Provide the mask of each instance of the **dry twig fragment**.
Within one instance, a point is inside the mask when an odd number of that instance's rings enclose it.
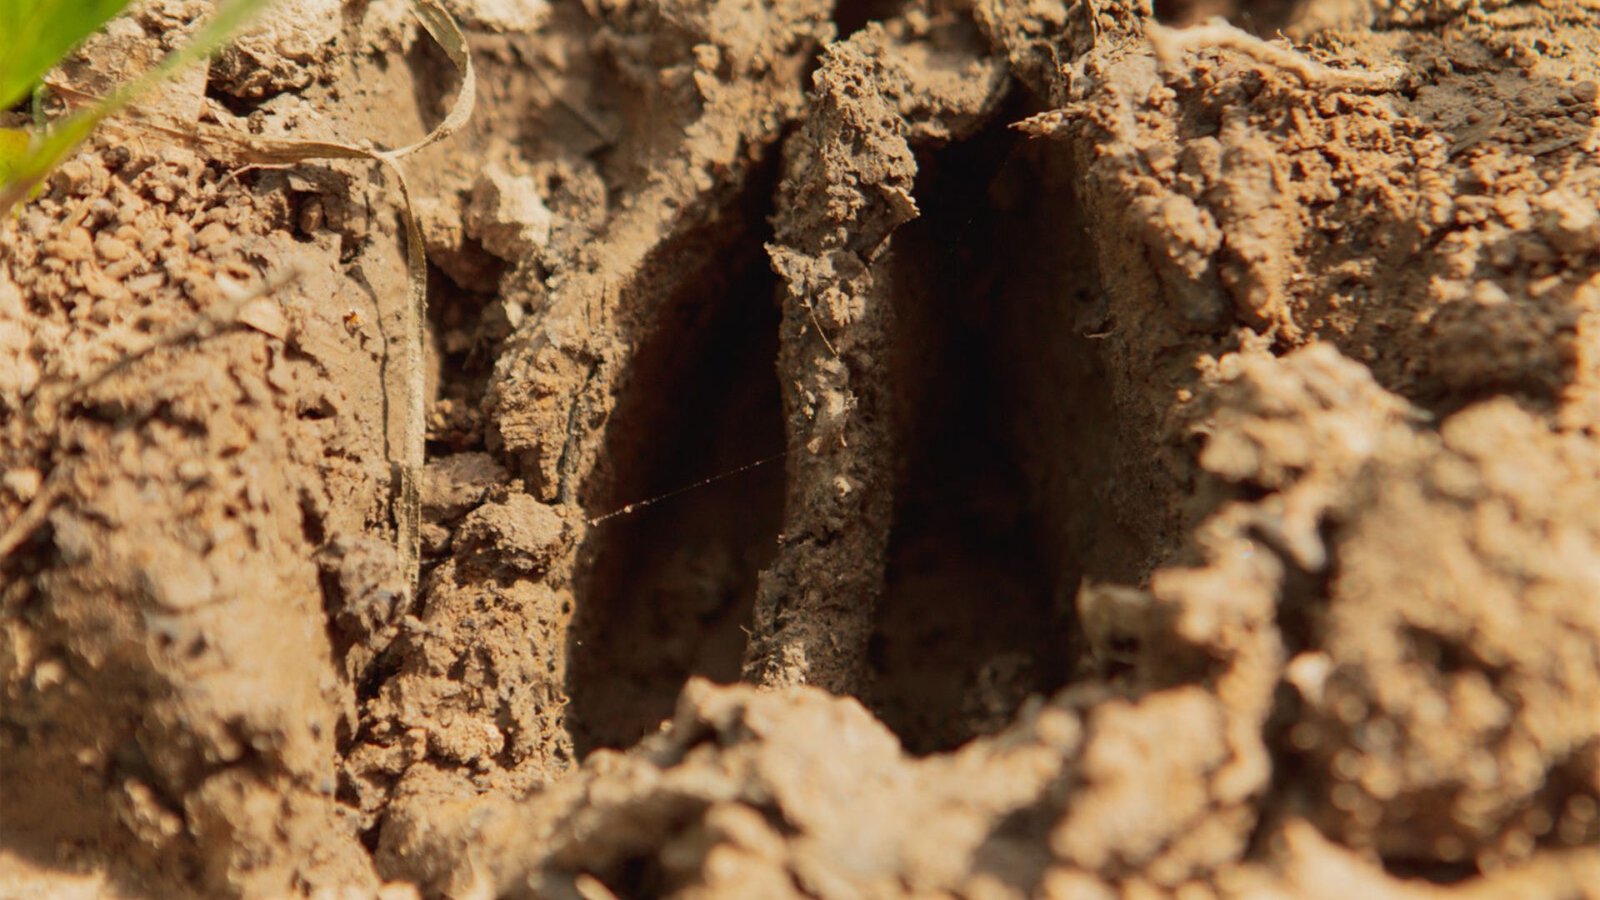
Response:
[[[1160,67],[1168,71],[1181,68],[1183,52],[1213,48],[1225,48],[1244,53],[1259,62],[1293,74],[1308,86],[1350,90],[1385,91],[1394,89],[1402,73],[1396,70],[1373,72],[1330,68],[1294,50],[1267,41],[1216,18],[1188,28],[1170,28],[1152,20],[1146,21],[1145,30]]]

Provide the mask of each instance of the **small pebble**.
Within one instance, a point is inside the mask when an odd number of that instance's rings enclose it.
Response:
[[[130,255],[117,262],[107,264],[102,271],[107,277],[121,282],[144,265],[145,260],[135,255]]]
[[[105,260],[114,262],[125,258],[129,253],[130,248],[125,241],[107,234],[101,234],[95,241],[95,248],[100,257]]]
[[[131,279],[124,286],[131,292],[136,295],[146,294],[161,287],[166,277],[163,272],[154,272]]]
[[[42,476],[38,469],[30,467],[24,467],[10,470],[0,477],[0,481],[20,502],[29,502],[36,496],[42,484]]]
[[[219,222],[212,222],[200,230],[197,237],[200,246],[208,248],[223,245],[231,240],[232,234],[226,225]]]
[[[67,234],[65,239],[62,243],[61,254],[64,258],[76,261],[87,259],[92,254],[93,241],[88,231],[81,227],[73,227]]]
[[[59,175],[70,190],[75,190],[85,185],[91,179],[91,173],[87,164],[80,160],[74,159],[62,165],[58,170]]]

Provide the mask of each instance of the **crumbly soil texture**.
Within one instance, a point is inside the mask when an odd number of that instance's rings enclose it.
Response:
[[[402,0],[285,0],[219,57],[103,128],[0,229],[0,897],[767,898],[1600,898],[1600,7],[1592,0],[447,0],[475,62],[476,105],[462,129],[393,166],[247,151],[274,138],[400,148],[445,121],[466,80]],[[107,90],[194,33],[210,0],[146,0],[51,74],[50,104]],[[427,268],[408,268],[407,215],[417,223]]]

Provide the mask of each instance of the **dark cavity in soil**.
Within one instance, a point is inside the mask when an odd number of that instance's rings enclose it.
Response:
[[[584,493],[585,508],[594,516],[670,492],[667,498],[598,524],[585,551],[568,682],[574,742],[580,756],[600,747],[620,748],[633,744],[671,714],[681,687],[692,674],[725,683],[737,681],[759,572],[774,557],[784,498],[784,464],[781,458],[733,475],[735,470],[785,449],[781,399],[774,364],[778,347],[778,313],[771,274],[757,227],[734,248],[690,247],[672,258],[716,260],[717,267],[680,281],[687,287],[665,301],[635,362],[608,429],[606,455],[612,470],[608,488]]]
[[[1081,652],[1072,600],[1081,576],[1116,577],[1130,571],[1141,552],[1118,535],[1102,492],[1112,473],[1115,422],[1094,332],[1103,327],[1104,307],[1083,224],[1059,149],[1024,140],[998,125],[966,142],[925,156],[915,192],[922,215],[892,238],[896,306],[897,454],[896,510],[888,553],[886,587],[869,653],[875,681],[870,697],[876,712],[913,753],[936,753],[1001,728],[1029,694],[1051,692],[1073,679]],[[1027,111],[1006,110],[996,120],[1011,122]]]

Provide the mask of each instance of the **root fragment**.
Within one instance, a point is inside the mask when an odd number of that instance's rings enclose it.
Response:
[[[1181,56],[1184,52],[1213,48],[1225,48],[1244,53],[1259,62],[1293,74],[1307,86],[1343,90],[1384,92],[1395,89],[1404,72],[1397,68],[1376,72],[1330,68],[1298,52],[1267,41],[1236,27],[1221,19],[1211,19],[1205,23],[1185,28],[1170,28],[1152,20],[1146,22],[1145,31],[1159,64],[1165,72],[1182,68]]]

